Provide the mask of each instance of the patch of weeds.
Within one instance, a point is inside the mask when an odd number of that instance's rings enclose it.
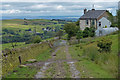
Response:
[[[89,59],[93,61],[97,60],[99,56],[98,55],[99,53],[96,47],[94,46],[89,46],[85,48],[83,52],[83,56],[84,55],[89,58]]]
[[[9,72],[11,73],[4,77],[7,78],[34,78],[34,76],[37,72],[37,69],[34,67],[24,67],[22,68],[18,67],[16,68],[11,72]]]
[[[41,53],[36,57],[37,61],[44,61],[50,58],[51,58],[51,51],[50,53],[51,49],[47,49],[47,50],[42,53]]]
[[[63,59],[67,59],[66,58],[65,46],[62,46],[56,53],[55,61],[56,60]]]
[[[63,64],[64,68],[66,75],[65,73],[66,78],[70,78],[71,76],[70,68],[69,64],[66,63],[68,62],[65,62],[61,63]]]

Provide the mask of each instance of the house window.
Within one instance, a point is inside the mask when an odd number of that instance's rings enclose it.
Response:
[[[101,22],[99,22],[99,26],[101,26]]]
[[[93,19],[92,21],[92,25],[96,24],[95,23]]]
[[[89,23],[87,19],[86,21],[86,25],[90,24]]]

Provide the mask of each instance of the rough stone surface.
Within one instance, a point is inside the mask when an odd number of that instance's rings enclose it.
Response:
[[[28,67],[25,65],[21,65],[18,67],[23,68]]]
[[[25,62],[32,62],[30,63],[37,62],[37,60],[35,59],[30,59]]]

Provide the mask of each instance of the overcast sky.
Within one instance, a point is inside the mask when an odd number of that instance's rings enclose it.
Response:
[[[29,2],[27,1],[32,2],[118,2],[120,0],[0,0],[3,2]]]
[[[83,0],[66,0],[66,2],[63,1],[65,0],[58,0],[60,1],[56,0],[27,0],[29,1],[25,0],[2,0],[2,4],[0,6],[2,6],[2,10],[1,8],[0,13],[2,13],[2,15],[13,16],[19,16],[24,15],[24,16],[28,15],[33,16],[81,16],[83,13],[83,9],[86,8],[89,10],[92,9],[92,5],[94,4],[95,5],[94,8],[98,10],[108,10],[114,15],[116,15],[116,10],[118,5],[118,1],[120,0],[105,0],[107,1],[101,0],[92,0],[88,2],[88,0],[84,0],[84,3]]]

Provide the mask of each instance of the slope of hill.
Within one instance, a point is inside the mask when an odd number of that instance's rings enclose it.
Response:
[[[37,57],[33,57],[39,62],[31,63],[21,63],[27,66],[23,68],[17,67],[12,71],[4,77],[7,78],[42,78],[40,77],[47,78],[54,78],[52,77],[59,78],[116,78],[118,75],[118,54],[117,56],[118,50],[118,34],[111,34],[109,35],[100,37],[92,38],[91,37],[89,38],[82,39],[81,43],[79,44],[68,45],[68,42],[64,40],[61,40],[57,41],[58,47],[52,49],[52,51],[44,51],[46,52],[41,53],[41,50],[38,54],[37,52]],[[109,53],[100,53],[98,52],[97,41],[104,37],[106,37],[112,40],[112,45],[111,52]],[[32,53],[36,52],[36,49],[32,49]],[[56,40],[53,44],[55,43],[56,45]],[[27,53],[29,52],[27,51],[26,51]],[[49,48],[47,49],[49,50]]]

